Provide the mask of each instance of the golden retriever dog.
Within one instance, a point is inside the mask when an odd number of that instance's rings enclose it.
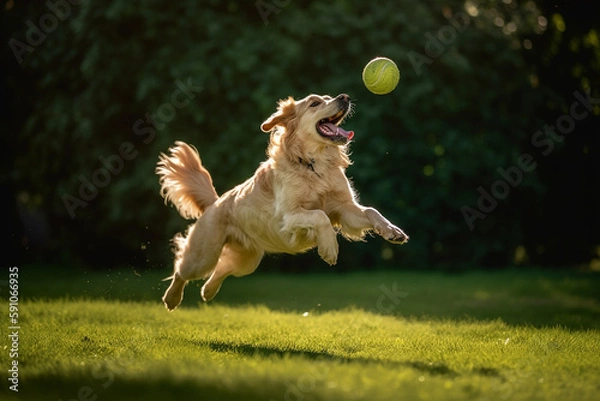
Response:
[[[345,174],[345,169],[349,166],[348,145],[354,134],[339,127],[353,107],[348,95],[342,94],[334,98],[312,94],[298,101],[291,98],[279,101],[277,110],[259,127],[265,132],[270,132],[267,161],[262,162],[252,177],[220,196],[215,191],[210,174],[202,165],[198,152],[194,147],[179,141],[169,149],[171,155],[161,154],[156,170],[161,188],[161,195],[175,206],[183,218],[196,220],[184,235],[178,234],[174,239],[175,264],[172,280],[162,299],[168,310],[173,310],[181,303],[186,283],[191,280],[207,279],[200,292],[205,302],[214,299],[225,278],[231,275],[238,277],[254,273],[265,253],[280,253],[297,254],[316,247],[321,258],[330,265],[335,264],[338,256],[337,233],[353,241],[363,240],[368,233],[374,232],[391,243],[402,244],[408,240],[408,236],[373,208],[360,205],[353,189]]]

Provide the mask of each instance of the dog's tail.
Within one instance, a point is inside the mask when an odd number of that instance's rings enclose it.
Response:
[[[198,152],[194,147],[178,140],[169,150],[170,156],[161,152],[155,173],[159,175],[159,182],[161,186],[160,194],[165,198],[165,203],[171,202],[177,209],[181,216],[187,219],[198,219],[206,209],[216,201],[219,197],[214,187],[209,173],[202,165]]]

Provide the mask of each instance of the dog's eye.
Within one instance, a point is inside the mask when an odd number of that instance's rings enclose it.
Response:
[[[319,101],[313,101],[315,102],[311,103],[309,107],[315,107],[321,104],[321,102]]]

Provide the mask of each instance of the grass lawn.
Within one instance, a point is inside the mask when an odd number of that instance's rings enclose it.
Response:
[[[1,343],[0,364],[3,374],[0,399],[5,400],[237,400],[578,400],[599,400],[600,387],[600,274],[528,270],[451,274],[424,272],[390,272],[308,275],[277,275],[264,273],[226,281],[221,293],[209,304],[200,303],[197,284],[188,285],[182,307],[169,314],[159,302],[167,283],[159,281],[169,272],[137,272],[130,270],[89,272],[21,267],[19,274],[19,393],[10,392],[6,375],[12,361],[6,335]],[[4,334],[9,329],[6,286],[0,287],[5,311],[0,316]]]

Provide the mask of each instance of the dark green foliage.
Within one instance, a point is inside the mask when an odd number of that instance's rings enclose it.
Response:
[[[408,246],[391,247],[377,238],[365,243],[342,247],[341,263],[344,269],[367,268],[374,265],[471,264],[507,265],[519,245],[537,246],[537,242],[523,236],[540,234],[525,230],[545,216],[530,217],[548,188],[535,171],[523,174],[522,181],[483,219],[475,219],[472,232],[463,217],[462,206],[477,208],[479,186],[488,191],[501,176],[496,169],[514,167],[529,142],[534,132],[560,114],[543,115],[548,99],[568,105],[573,99],[551,93],[549,86],[531,83],[534,72],[521,46],[521,38],[540,36],[539,11],[531,4],[519,6],[482,2],[477,17],[468,17],[463,1],[403,2],[287,2],[157,1],[128,2],[115,0],[97,4],[90,2],[70,6],[70,13],[34,50],[23,54],[23,62],[11,70],[7,84],[14,101],[14,121],[6,124],[16,136],[6,141],[16,149],[11,180],[19,193],[33,194],[38,204],[27,204],[43,210],[51,224],[52,250],[64,260],[77,259],[152,267],[170,266],[169,238],[187,226],[174,210],[163,206],[154,169],[158,155],[176,140],[186,140],[197,146],[220,194],[250,176],[264,156],[268,136],[259,130],[260,123],[274,111],[278,99],[289,96],[302,97],[309,93],[348,93],[357,102],[354,116],[345,124],[357,133],[352,147],[354,164],[348,169],[364,204],[374,205],[412,236]],[[370,59],[381,54],[396,60],[402,76],[397,90],[388,96],[371,95],[360,82],[361,69]],[[36,23],[49,9],[42,4],[28,8],[18,4],[6,13],[8,37],[26,42],[27,19]],[[96,193],[88,188],[86,201],[79,192],[83,181],[102,182]],[[303,264],[307,259],[270,258],[272,264]],[[516,25],[516,32],[507,32],[495,24],[499,18]]]

